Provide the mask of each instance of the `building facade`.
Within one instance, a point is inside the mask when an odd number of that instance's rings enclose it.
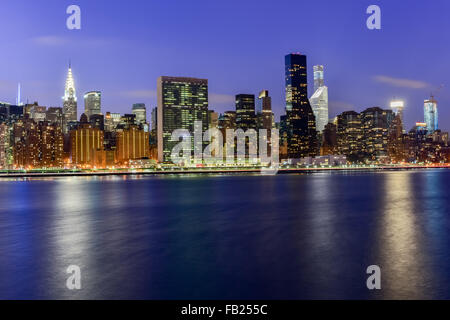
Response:
[[[104,144],[104,132],[97,128],[93,128],[91,124],[87,121],[87,116],[83,114],[80,120],[80,125],[75,129],[70,131],[70,141],[71,161],[73,165],[84,167],[93,167],[102,162],[99,155],[102,155],[104,150],[103,146]]]
[[[132,108],[132,112],[135,116],[136,122],[137,124],[143,126],[147,125],[147,118],[146,107],[144,103],[136,103],[138,104],[133,104]]]
[[[429,99],[424,101],[424,121],[426,124],[428,133],[431,134],[435,131],[438,130],[438,116],[437,101],[432,97]]]
[[[130,160],[135,160],[147,158],[149,157],[149,133],[145,131],[136,125],[126,129],[122,129],[118,130],[116,137],[116,163],[123,165],[129,163]]]
[[[92,92],[88,92],[84,95],[85,113],[84,111],[85,114],[88,118],[89,121],[91,117],[93,115],[101,115],[101,96],[102,96],[100,91],[90,91]]]
[[[180,141],[172,141],[171,136],[173,131],[179,129],[187,129],[191,134],[191,140],[192,151],[194,150],[193,135],[195,121],[202,121],[202,132],[208,130],[208,80],[204,79],[162,76],[158,78],[157,87],[157,98],[158,102],[157,111],[157,136],[158,158],[158,162],[170,162],[172,149]],[[206,142],[203,147],[206,147]]]
[[[314,93],[310,99],[311,105],[315,116],[316,122],[317,131],[321,132],[324,130],[329,118],[328,105],[328,88],[324,84],[324,69],[322,65],[315,65],[314,68]]]
[[[251,94],[239,94],[235,96],[236,116],[236,125],[237,129],[241,129],[245,131],[252,129],[256,130],[257,126],[256,116],[255,109],[255,96]]]
[[[316,155],[318,150],[316,126],[316,120],[308,98],[307,85],[307,59],[305,55],[297,54],[290,54],[285,57],[285,78],[286,100],[286,125],[288,129],[288,158],[299,158]]]

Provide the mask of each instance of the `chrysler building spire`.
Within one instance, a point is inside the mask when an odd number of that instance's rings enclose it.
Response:
[[[77,100],[76,93],[75,84],[72,72],[71,64],[69,61],[69,67],[66,81],[65,86],[65,90],[63,98],[63,103],[64,127],[64,131],[67,132],[68,130],[68,126],[69,122],[73,121],[77,121]]]

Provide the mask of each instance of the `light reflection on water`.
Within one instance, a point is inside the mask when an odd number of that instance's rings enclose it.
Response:
[[[450,242],[450,205],[447,193],[450,182],[450,170],[431,170],[370,173],[335,173],[269,176],[246,175],[234,176],[182,176],[74,177],[0,181],[0,298],[44,298],[75,299],[88,298],[195,299],[280,299],[349,298],[354,299],[449,298]],[[65,288],[66,268],[73,263],[82,268],[82,291],[70,291]],[[382,291],[367,291],[365,269],[372,264],[380,265],[382,272]]]
[[[380,238],[379,253],[381,258],[380,265],[382,269],[385,296],[387,298],[406,298],[411,297],[421,299],[429,297],[431,275],[421,270],[427,270],[428,256],[426,241],[424,233],[420,207],[416,199],[412,181],[417,174],[406,174],[395,172],[385,176],[384,198],[383,202],[384,208],[380,222]]]

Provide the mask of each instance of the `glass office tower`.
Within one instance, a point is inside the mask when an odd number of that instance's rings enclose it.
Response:
[[[437,102],[432,95],[429,100],[425,100],[424,103],[424,122],[426,123],[428,134],[430,134],[437,130],[438,130],[438,115]]]
[[[305,55],[294,53],[285,56],[286,109],[288,133],[288,158],[299,158],[316,155],[318,148],[317,142],[316,121],[310,104],[307,95],[307,60]]]
[[[187,129],[191,134],[192,142],[191,140],[192,151],[194,150],[193,135],[195,121],[202,121],[202,129],[204,133],[208,128],[208,80],[206,79],[162,76],[158,78],[157,89],[157,98],[158,102],[157,111],[157,130],[158,160],[161,162],[170,162],[172,149],[180,141],[172,141],[171,136],[173,131],[179,129]],[[204,142],[204,148],[209,143]]]

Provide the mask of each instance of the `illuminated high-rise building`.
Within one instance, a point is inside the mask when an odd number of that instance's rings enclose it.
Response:
[[[77,122],[77,100],[76,93],[75,84],[72,72],[71,65],[69,65],[68,73],[65,86],[65,90],[63,98],[63,104],[64,126],[64,132],[67,133],[68,129],[68,122]]]
[[[236,111],[227,111],[225,112],[219,116],[218,121],[218,127],[222,134],[224,143],[225,144],[227,140],[227,130],[235,130],[236,128]]]
[[[251,94],[239,94],[235,96],[236,106],[236,122],[237,128],[245,131],[251,129],[256,129],[256,124],[255,101],[255,96]]]
[[[305,55],[299,54],[290,54],[285,56],[286,112],[286,121],[288,140],[288,154],[289,158],[299,158],[316,155],[318,151],[316,124],[315,117],[308,98],[307,81],[307,59]]]
[[[434,98],[432,95],[430,99],[424,101],[424,122],[426,123],[427,127],[428,134],[432,134],[434,131],[438,130],[438,115],[437,102]]]
[[[33,105],[30,109],[30,118],[34,120],[37,124],[38,123],[41,121],[45,121],[46,119],[46,107],[42,106],[38,106],[37,104],[35,105]]]
[[[157,87],[157,98],[158,102],[157,111],[157,130],[158,162],[164,162],[171,161],[171,154],[173,147],[179,143],[179,141],[172,141],[171,136],[173,131],[179,129],[186,129],[191,133],[192,143],[192,151],[194,150],[193,135],[195,121],[202,121],[202,132],[208,130],[208,80],[206,79],[162,76],[158,78]],[[206,147],[208,143],[205,141],[203,147]]]
[[[403,112],[405,104],[403,100],[392,100],[390,103],[390,107],[395,114],[399,116],[403,124]]]
[[[144,126],[146,123],[147,125],[147,118],[146,107],[144,103],[137,103],[132,105],[132,112],[136,117],[136,124]]]
[[[12,156],[11,133],[11,126],[5,123],[0,123],[0,168],[3,169],[9,169],[12,164]]]
[[[121,119],[121,115],[120,113],[116,113],[106,112],[106,114],[104,120],[104,125],[105,131],[110,132],[114,132],[117,128],[117,127],[120,123]]]
[[[363,150],[363,130],[361,122],[361,115],[354,111],[347,111],[337,116],[337,126],[336,130],[337,134],[337,146],[339,154],[345,155],[352,161],[358,160]]]
[[[149,157],[149,133],[145,131],[135,124],[126,129],[118,129],[116,137],[116,161],[121,165],[125,164],[131,160],[135,160]]]
[[[324,84],[324,75],[323,66],[317,64],[314,68],[314,93],[310,99],[312,109],[315,115],[317,131],[322,132],[328,122],[329,113],[328,110],[328,88]]]
[[[72,164],[79,166],[93,167],[101,161],[98,161],[99,155],[103,155],[104,132],[97,128],[95,128],[89,123],[86,115],[82,114],[80,118],[80,125],[75,129],[70,132],[70,138],[71,148],[70,146]]]
[[[262,90],[259,95],[257,101],[256,105],[257,115],[257,129],[265,129],[269,132],[272,128],[273,120],[273,115],[272,111],[271,98],[268,90]]]
[[[378,107],[373,107],[365,110],[361,113],[361,125],[363,129],[363,136],[364,138],[363,149],[366,155],[372,160],[379,160],[388,156],[388,147],[389,129],[394,119],[394,115],[392,110],[385,110]]]
[[[59,126],[61,129],[63,126],[63,112],[62,108],[58,107],[49,107],[46,112],[46,120],[50,122],[51,124],[55,124]]]
[[[54,167],[61,168],[63,165],[63,146],[64,146],[62,130],[58,125],[49,123],[48,121],[41,121],[38,123],[28,118],[21,121],[16,122],[13,127],[14,143],[13,153],[14,155],[14,166],[17,168],[49,168]]]
[[[259,134],[259,130],[265,130],[266,134],[264,143],[268,145],[267,150],[269,156],[271,152],[271,132],[273,124],[274,119],[273,115],[271,102],[271,98],[268,90],[262,90],[259,94],[257,101],[256,107],[257,113],[257,130]],[[260,140],[264,136],[259,135]]]
[[[85,112],[84,112],[90,121],[91,116],[94,115],[101,115],[101,92],[99,91],[90,91],[92,92],[87,92],[84,96]]]

